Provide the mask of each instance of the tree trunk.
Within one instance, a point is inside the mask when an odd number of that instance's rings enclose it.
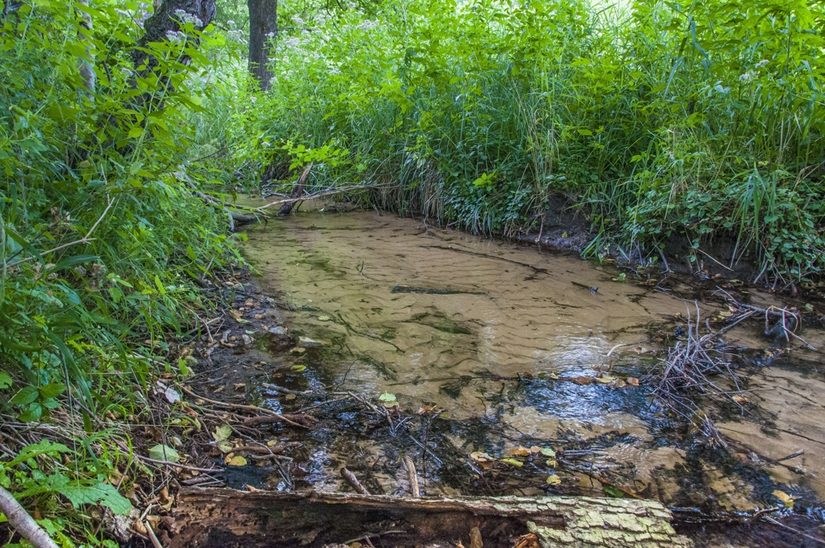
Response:
[[[249,41],[249,69],[263,90],[268,90],[272,75],[269,67],[269,55],[271,44],[277,33],[277,0],[247,0],[249,15],[250,32]]]
[[[144,23],[145,34],[138,43],[138,48],[133,51],[132,57],[135,66],[140,73],[145,73],[155,67],[158,62],[144,49],[148,43],[168,40],[171,34],[179,32],[182,18],[187,18],[193,21],[195,30],[202,31],[214,19],[216,12],[216,0],[161,0],[153,13]]]
[[[86,10],[80,12],[81,22],[81,31],[79,35],[80,39],[87,43],[85,50],[86,56],[79,61],[79,71],[83,80],[87,95],[93,99],[95,94],[96,86],[95,60],[94,53],[91,43],[93,36],[93,21],[91,16]],[[88,9],[89,4],[89,0],[79,0],[79,3]]]
[[[670,523],[671,513],[656,501],[578,497],[497,497],[421,499],[371,495],[311,493],[240,492],[228,489],[204,489],[188,488],[180,493],[171,525],[169,547],[198,546],[320,546],[371,540],[370,544],[396,546],[454,546],[460,541],[465,546],[517,546],[525,548],[543,546],[690,546],[689,540],[676,534]]]

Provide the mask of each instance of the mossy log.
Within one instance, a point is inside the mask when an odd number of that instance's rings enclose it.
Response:
[[[669,511],[656,501],[581,497],[502,497],[412,498],[353,494],[244,492],[227,489],[205,489],[189,488],[180,492],[170,528],[169,546],[237,546],[252,547],[275,546],[333,546],[369,540],[374,546],[519,546],[523,548],[538,546],[606,546],[616,547],[690,546],[690,541],[674,532]]]

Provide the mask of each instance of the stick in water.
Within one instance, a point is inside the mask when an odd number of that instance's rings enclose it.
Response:
[[[407,471],[410,487],[410,491],[412,496],[416,498],[420,498],[420,490],[418,478],[413,460],[410,456],[406,455],[402,458]]]
[[[369,491],[362,485],[353,472],[352,472],[345,467],[341,469],[341,473],[344,478],[355,490],[357,492],[364,495],[370,495]]]

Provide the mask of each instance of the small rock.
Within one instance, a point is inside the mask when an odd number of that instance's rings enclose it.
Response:
[[[273,326],[267,329],[267,331],[271,334],[277,336],[286,336],[287,334],[287,330],[285,327],[281,326]]]

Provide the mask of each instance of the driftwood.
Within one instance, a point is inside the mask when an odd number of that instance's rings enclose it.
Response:
[[[671,513],[656,501],[578,497],[546,497],[410,498],[376,495],[312,493],[241,492],[228,489],[209,489],[187,488],[180,492],[170,529],[169,547],[200,546],[243,547],[340,545],[366,539],[374,546],[456,546],[459,542],[466,546],[477,545],[482,541],[484,546],[689,546],[691,542],[676,533],[670,523]]]
[[[290,214],[293,207],[303,194],[306,181],[312,169],[314,164],[310,163],[304,170],[290,196],[291,200],[284,202],[278,212],[278,216],[286,216]]]

